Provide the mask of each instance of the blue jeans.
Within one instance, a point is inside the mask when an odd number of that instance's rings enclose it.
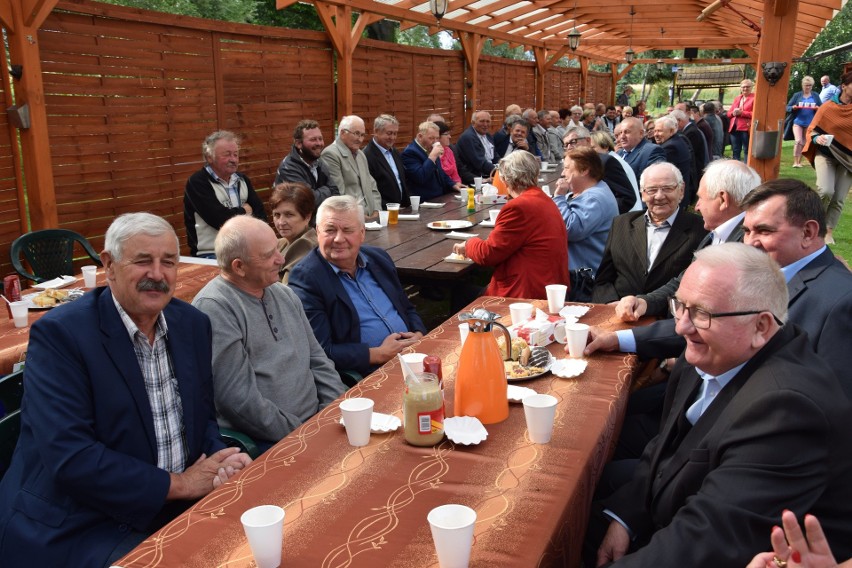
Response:
[[[749,136],[749,131],[733,131],[730,133],[730,137],[733,159],[747,162],[748,158]]]

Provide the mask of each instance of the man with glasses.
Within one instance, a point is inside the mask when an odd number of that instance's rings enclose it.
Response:
[[[606,153],[599,152],[599,156],[603,164],[604,173],[602,179],[612,192],[616,200],[619,214],[625,213],[631,210],[636,203],[636,196],[632,185],[625,172],[621,163],[615,158]],[[563,140],[563,148],[565,154],[577,148],[591,147],[591,135],[585,127],[580,126],[568,128]],[[563,178],[557,181],[557,188],[562,184]]]
[[[800,514],[807,512],[819,516],[829,540],[843,543],[840,558],[852,555],[852,542],[846,537],[852,528],[852,439],[847,435],[852,425],[852,408],[831,369],[815,354],[805,333],[786,323],[788,298],[785,277],[772,259],[743,244],[731,243],[703,249],[686,271],[677,294],[670,303],[678,332],[687,346],[675,366],[668,387],[663,426],[644,453],[633,480],[597,506],[590,523],[585,552],[589,567],[616,561],[616,566],[674,566],[686,559],[695,566],[745,566],[777,520],[778,511],[788,508]]]
[[[370,173],[368,161],[364,153],[360,148],[365,135],[365,123],[359,116],[351,115],[341,118],[338,129],[338,136],[334,143],[323,150],[321,156],[329,171],[332,183],[337,186],[341,195],[351,195],[362,205],[367,216],[374,216],[381,207],[382,202],[381,195],[374,179]]]

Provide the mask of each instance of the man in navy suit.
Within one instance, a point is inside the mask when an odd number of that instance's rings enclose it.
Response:
[[[629,117],[621,121],[621,128],[618,139],[621,148],[619,154],[633,169],[637,179],[641,178],[642,173],[650,164],[666,161],[666,156],[663,149],[645,138],[643,123],[637,118]]]
[[[490,178],[499,158],[495,154],[494,141],[490,133],[491,117],[487,111],[476,111],[472,116],[472,125],[462,133],[456,144],[456,154],[457,160],[476,177]]]
[[[318,246],[292,269],[289,285],[299,297],[317,340],[339,371],[353,370],[365,375],[388,361],[403,349],[418,341],[427,330],[401,285],[391,258],[381,249],[362,245],[365,233],[363,209],[351,196],[337,196],[324,201],[317,214]]]
[[[178,239],[168,222],[147,212],[118,216],[106,233],[105,251],[100,253],[109,286],[92,291],[71,304],[58,307],[32,325],[28,349],[20,438],[9,470],[0,484],[0,556],[5,566],[106,566],[113,563],[194,501],[208,493],[252,461],[235,448],[226,448],[219,435],[213,408],[211,361],[211,327],[207,317],[187,304],[173,298],[179,256]]]
[[[370,174],[375,181],[381,196],[381,208],[385,209],[387,203],[399,203],[401,207],[410,207],[410,195],[406,183],[402,158],[394,146],[399,129],[399,121],[391,115],[384,114],[379,116],[374,120],[373,135],[371,142],[364,147],[363,152],[367,159]]]
[[[666,161],[676,166],[681,173],[686,188],[692,187],[694,174],[696,174],[690,142],[682,135],[678,133],[678,121],[669,114],[654,120],[654,138],[657,144],[662,147],[666,155]],[[689,204],[688,199],[683,199],[680,205],[685,210]]]
[[[419,126],[415,139],[402,151],[402,161],[408,186],[412,194],[421,196],[423,200],[431,199],[445,194],[460,191],[462,183],[456,183],[444,172],[440,160],[445,148],[439,143],[439,128],[434,122],[423,122]]]

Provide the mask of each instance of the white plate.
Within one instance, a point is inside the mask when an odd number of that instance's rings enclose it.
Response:
[[[513,385],[508,385],[507,392],[508,400],[512,402],[520,403],[526,396],[530,396],[538,393],[534,390],[530,388]]]
[[[567,319],[568,318],[573,317],[578,319],[586,314],[589,310],[591,306],[581,305],[568,305],[560,310],[559,315]]]
[[[77,280],[74,276],[64,275],[32,286],[33,289],[44,290],[62,288],[70,285]]]
[[[528,376],[518,377],[510,377],[507,373],[506,375],[507,381],[510,382],[524,381],[540,377],[550,371],[555,359],[551,353],[548,364],[544,368],[544,370],[538,373],[532,374]],[[510,362],[508,361],[504,361],[504,365]],[[517,363],[516,361],[512,361],[512,363]]]
[[[479,235],[472,233],[466,233],[451,231],[445,235],[447,238],[461,240],[465,240],[473,237],[477,237]]]
[[[446,220],[442,221],[436,221],[428,223],[427,227],[434,230],[443,231],[452,231],[458,229],[466,229],[473,226],[472,222],[465,220]]]
[[[37,292],[24,295],[21,298],[22,301],[27,302],[28,308],[30,310],[48,310],[80,298],[84,294],[84,290],[74,289],[68,290],[69,294],[69,299],[51,306],[38,306],[32,300],[42,292]]]
[[[460,259],[456,258],[451,255],[449,255],[443,259],[446,262],[452,263],[467,264],[472,264],[473,262],[472,260],[468,258]]]
[[[554,375],[563,378],[573,378],[578,376],[584,372],[587,366],[587,362],[585,359],[577,358],[567,358],[563,359],[558,359],[553,362],[549,371]]]
[[[422,202],[420,205],[421,208],[441,208],[445,207],[446,203],[423,202]]]
[[[385,433],[397,430],[401,425],[401,419],[392,415],[374,412],[372,413],[371,428],[371,433]],[[342,415],[338,422],[342,425],[345,425]]]
[[[365,229],[369,231],[381,230],[382,228],[381,224],[377,222],[371,222],[365,224]]]
[[[463,416],[459,417],[444,418],[444,430],[448,439],[457,444],[468,445],[474,445],[478,444],[486,439],[488,435],[487,431],[480,421],[476,417]]]
[[[496,223],[489,220],[486,220],[479,223],[479,225],[483,227],[495,227]]]

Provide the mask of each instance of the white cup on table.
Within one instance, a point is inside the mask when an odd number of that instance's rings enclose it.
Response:
[[[512,325],[528,321],[532,318],[534,307],[531,303],[513,303],[509,305]]]
[[[339,406],[342,414],[346,432],[350,445],[358,447],[369,445],[372,416],[374,401],[367,398],[350,398],[342,401]]]
[[[420,203],[421,201],[421,197],[417,195],[410,196],[411,209],[413,213],[417,213],[419,210]]]
[[[548,311],[554,314],[558,313],[564,307],[565,299],[567,292],[567,286],[559,284],[545,285],[545,287],[548,303]]]
[[[555,397],[545,394],[535,394],[523,398],[522,402],[524,407],[525,418],[530,439],[533,443],[540,444],[545,444],[549,443],[551,438],[555,416],[555,412],[558,401]]]
[[[448,504],[432,509],[427,516],[436,550],[440,568],[468,568],[473,538],[474,528],[477,517],[476,511],[463,505],[453,504]]]
[[[408,353],[401,356],[410,369],[415,373],[424,373],[423,361],[428,355],[424,353]]]
[[[389,211],[385,210],[380,210],[379,213],[379,222],[382,227],[386,227],[388,225],[389,215]]]
[[[565,330],[567,339],[567,343],[570,357],[575,358],[582,358],[584,349],[586,345],[589,332],[589,326],[581,323],[565,324]]]
[[[462,346],[463,346],[467,337],[469,333],[470,328],[470,324],[466,322],[463,322],[458,325],[460,335],[460,339]]]
[[[281,565],[283,538],[283,523],[285,516],[285,511],[280,507],[272,505],[263,505],[246,510],[241,517],[241,521],[256,563],[259,568],[276,568]]]
[[[15,328],[25,328],[28,324],[28,314],[29,304],[25,301],[17,301],[9,303]]]
[[[500,209],[490,209],[489,212],[490,222],[492,223],[496,223],[496,221],[500,212]]]
[[[92,288],[96,287],[97,270],[97,266],[93,265],[88,265],[80,267],[81,269],[84,281],[84,286],[87,288]]]
[[[479,193],[482,189],[483,179],[482,177],[475,177],[474,180],[474,184],[475,192]]]

